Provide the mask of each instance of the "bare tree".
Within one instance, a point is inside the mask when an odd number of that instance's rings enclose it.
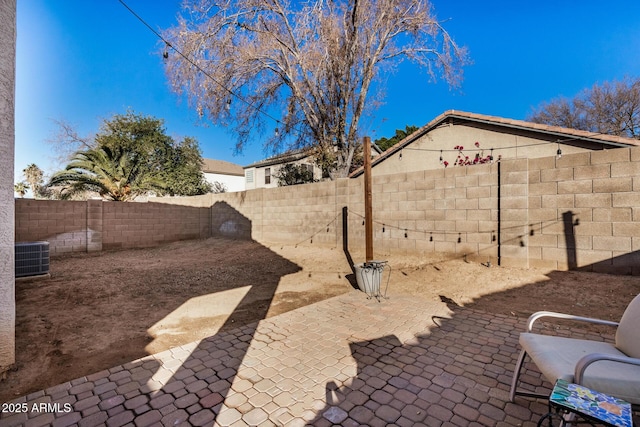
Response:
[[[62,164],[66,164],[73,156],[77,152],[95,148],[96,146],[93,135],[83,137],[78,132],[75,126],[64,120],[60,119],[54,119],[53,122],[57,128],[56,133],[47,139],[48,143],[54,146],[56,154],[56,161]]]
[[[463,65],[468,62],[466,49],[458,46],[435,17],[428,0],[318,0],[303,2],[284,0],[191,0],[185,7],[185,16],[179,18],[178,25],[165,31],[163,35],[180,54],[169,55],[165,66],[174,91],[185,96],[200,114],[215,123],[232,127],[237,137],[237,150],[241,151],[251,138],[271,130],[271,136],[265,138],[265,147],[276,151],[284,145],[288,148],[319,147],[323,153],[335,153],[334,177],[347,175],[358,141],[358,129],[362,115],[370,112],[375,104],[368,101],[376,92],[372,85],[381,74],[393,71],[403,59],[408,59],[426,69],[432,78],[441,76],[453,87],[461,82]]]
[[[558,98],[542,105],[529,116],[528,120],[534,122],[614,135],[640,139],[640,79],[625,78],[621,81],[608,82],[594,85],[591,89],[586,89],[572,99]]]

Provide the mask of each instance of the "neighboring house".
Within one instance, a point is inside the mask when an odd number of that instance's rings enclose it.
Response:
[[[312,171],[315,180],[320,180],[322,177],[322,170],[316,165],[312,156],[308,150],[294,150],[283,154],[274,156],[244,167],[244,171],[245,185],[247,190],[259,188],[270,188],[278,186],[277,172],[283,165],[292,163],[304,165]]]
[[[447,161],[449,168],[453,167],[458,154],[455,146],[463,146],[465,155],[473,159],[477,153],[485,157],[492,155],[495,161],[499,158],[534,158],[558,155],[560,149],[560,155],[596,150],[602,150],[634,146],[640,146],[639,140],[528,122],[472,113],[450,110],[439,116],[383,153],[372,161],[372,175],[382,175],[444,168]],[[358,168],[349,177],[357,177],[363,173],[363,168]],[[474,145],[477,141],[479,148]]]
[[[287,152],[283,154],[274,156],[244,167],[244,172],[246,189],[265,188],[278,187],[277,173],[283,165],[292,163],[306,165],[313,173],[314,179],[318,181],[323,179],[321,168],[315,162],[313,157],[310,153],[310,150],[301,149]],[[372,159],[378,156],[383,152],[374,144],[372,144]]]
[[[203,159],[202,171],[207,181],[211,183],[218,182],[225,185],[228,192],[245,191],[245,180],[242,166],[229,162],[220,160],[208,159]]]

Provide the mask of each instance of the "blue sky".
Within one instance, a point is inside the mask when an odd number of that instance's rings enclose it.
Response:
[[[374,139],[393,135],[395,130],[409,124],[422,126],[446,110],[453,109],[516,119],[521,119],[542,102],[560,96],[570,97],[598,82],[640,76],[640,2],[636,0],[613,0],[608,2],[589,0],[522,1],[432,0],[436,14],[457,43],[468,47],[473,64],[465,68],[465,79],[460,90],[451,90],[442,82],[431,83],[425,72],[405,61],[394,75],[388,76],[383,106],[363,122],[361,129]],[[246,165],[266,157],[260,142],[256,142],[239,155],[234,155],[234,137],[221,127],[198,125],[196,113],[169,90],[162,66],[161,45],[155,35],[145,27],[116,0],[18,0],[17,76],[16,81],[16,142],[15,169],[16,181],[22,180],[22,169],[34,162],[48,174],[58,169],[53,146],[46,142],[57,132],[53,120],[64,120],[75,126],[82,136],[95,133],[104,119],[130,110],[164,119],[167,133],[177,138],[192,136],[199,141],[204,156]],[[155,29],[167,28],[175,23],[180,0],[126,0],[127,4]]]

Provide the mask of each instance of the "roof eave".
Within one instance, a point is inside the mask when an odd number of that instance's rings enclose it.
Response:
[[[629,140],[625,142],[620,142],[608,140],[602,137],[609,136],[600,134],[586,135],[576,135],[569,132],[562,132],[562,128],[542,125],[538,126],[528,126],[520,125],[508,119],[499,120],[490,116],[482,117],[484,116],[472,113],[459,112],[455,110],[448,110],[437,117],[387,150],[371,162],[372,167],[390,157],[395,153],[413,142],[420,137],[441,125],[448,119],[458,119],[487,124],[532,132],[539,132],[564,138],[560,143],[568,143],[572,141],[583,141],[590,142],[612,146],[616,148],[621,148],[635,146],[640,146],[640,141],[636,142],[632,139],[617,137],[613,138]],[[364,173],[364,168],[360,167],[350,174],[348,178],[355,178]]]

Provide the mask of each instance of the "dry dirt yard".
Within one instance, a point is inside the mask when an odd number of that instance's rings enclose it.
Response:
[[[70,255],[52,258],[50,278],[16,281],[16,365],[0,383],[0,401],[7,401],[23,395],[208,336],[353,290],[351,269],[341,248],[322,248],[311,246],[264,246],[252,241],[213,239],[180,242],[153,248]],[[458,305],[525,318],[535,310],[552,310],[618,320],[627,304],[640,290],[640,277],[616,276],[582,272],[565,272],[497,267],[434,255],[430,257],[388,257],[391,272],[387,297],[406,293],[446,302],[452,310]],[[362,261],[362,255],[353,251],[353,260]]]

